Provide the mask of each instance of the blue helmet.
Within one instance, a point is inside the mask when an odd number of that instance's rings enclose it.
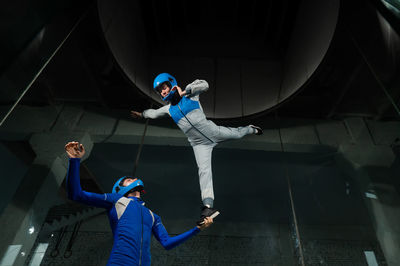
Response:
[[[158,92],[159,87],[164,83],[168,83],[167,84],[170,88],[171,89],[168,95],[163,98],[164,101],[170,101],[175,93],[176,91],[177,90],[172,90],[173,87],[177,86],[177,83],[175,78],[171,75],[167,73],[161,73],[154,79],[153,86],[154,90],[155,90]]]
[[[116,182],[113,187],[112,192],[112,193],[116,193],[121,195],[123,196],[132,190],[135,190],[140,192],[144,192],[144,184],[142,180],[138,179],[127,186],[122,186],[122,181],[127,178],[134,178],[130,176],[124,176],[119,179]]]

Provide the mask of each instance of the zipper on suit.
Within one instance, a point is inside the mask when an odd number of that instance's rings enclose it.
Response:
[[[141,240],[140,251],[139,266],[141,266],[142,260],[142,255],[143,239],[143,216],[142,207],[139,203],[139,207],[141,211]]]

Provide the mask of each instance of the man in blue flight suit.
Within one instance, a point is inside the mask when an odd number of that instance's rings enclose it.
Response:
[[[214,123],[206,118],[199,100],[199,94],[208,90],[208,83],[204,80],[196,80],[190,84],[183,90],[179,87],[175,78],[167,73],[161,73],[154,80],[153,87],[161,96],[164,101],[170,103],[158,109],[149,109],[145,110],[141,113],[136,111],[131,111],[131,116],[135,118],[149,118],[154,119],[166,116],[170,116],[187,137],[193,149],[198,168],[199,180],[203,206],[200,218],[197,224],[201,224],[204,218],[209,216],[214,217],[220,213],[217,210],[213,209],[214,195],[213,189],[211,161],[213,148],[219,143],[231,139],[238,139],[250,134],[261,135],[263,132],[260,127],[252,125],[237,128],[218,126]]]
[[[65,145],[65,149],[69,159],[69,164],[67,176],[67,188],[68,198],[81,203],[106,209],[114,238],[113,243],[113,247],[107,265],[118,265],[122,266],[135,265],[150,265],[151,261],[150,246],[151,235],[152,233],[165,249],[171,249],[182,243],[202,230],[210,226],[213,222],[212,218],[207,217],[200,226],[196,226],[190,230],[174,237],[170,237],[161,221],[160,217],[144,206],[144,202],[140,198],[141,192],[143,192],[144,186],[143,182],[139,179],[127,176],[121,178],[115,183],[112,193],[98,194],[85,191],[81,189],[79,172],[80,166],[80,159],[84,156],[85,152],[84,146],[77,142],[70,142]]]

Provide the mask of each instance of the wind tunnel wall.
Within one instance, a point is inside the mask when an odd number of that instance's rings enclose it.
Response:
[[[202,104],[206,115],[210,118],[221,118],[225,119],[243,117],[266,111],[271,108],[286,100],[302,87],[313,74],[325,56],[333,37],[338,18],[340,1],[336,0],[327,1],[309,0],[301,1],[292,33],[287,32],[282,34],[291,34],[289,47],[286,55],[277,57],[273,50],[267,52],[274,56],[267,57],[255,56],[249,43],[247,51],[242,51],[240,56],[234,54],[215,56],[206,56],[226,44],[222,43],[212,44],[213,40],[203,36],[211,46],[193,45],[190,40],[174,50],[193,48],[193,53],[179,56],[149,50],[146,41],[146,34],[141,11],[139,1],[112,1],[98,0],[98,6],[99,16],[106,40],[112,53],[121,69],[133,84],[144,93],[158,102],[162,103],[159,97],[152,90],[152,80],[159,72],[169,72],[176,77],[181,87],[198,78],[207,80],[210,85],[209,91],[202,96]],[[197,49],[208,49],[199,56]],[[229,50],[229,45],[225,47]]]

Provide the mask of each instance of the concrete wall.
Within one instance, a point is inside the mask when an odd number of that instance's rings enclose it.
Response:
[[[330,151],[322,152],[293,152],[287,153],[225,148],[217,148],[214,152],[214,185],[216,193],[215,204],[222,212],[213,227],[176,249],[166,252],[153,238],[152,249],[153,265],[254,265],[295,265],[297,258],[294,248],[295,244],[285,171],[287,167],[291,179],[295,205],[299,223],[299,227],[307,265],[318,262],[324,265],[343,263],[358,265],[365,263],[364,250],[374,250],[380,264],[386,263],[359,187],[354,179],[341,169],[336,160],[337,154]],[[191,147],[150,145],[144,147],[137,175],[145,181],[147,193],[144,197],[147,206],[162,217],[168,231],[173,235],[179,234],[192,227],[199,212],[200,198]],[[73,247],[73,255],[67,259],[62,257],[70,237],[66,236],[61,245],[61,255],[53,259],[49,255],[57,237],[50,238],[50,250],[46,253],[44,265],[65,265],[80,261],[87,265],[104,264],[111,248],[112,238],[107,218],[104,215],[84,221]],[[98,143],[93,149],[87,164],[102,185],[109,189],[115,179],[130,169],[138,145],[108,143],[104,144]],[[92,254],[89,259],[87,255],[88,250]]]
[[[9,201],[11,200],[19,185],[28,168],[28,166],[19,158],[14,154],[4,145],[0,143],[0,168],[2,171],[2,175],[4,177],[0,179],[0,193],[1,197],[0,202],[0,216],[6,207]]]
[[[266,133],[261,136],[248,136],[240,140],[223,143],[214,150],[213,164],[216,199],[215,203],[222,213],[213,228],[176,253],[154,252],[155,259],[166,260],[181,257],[197,259],[205,254],[192,253],[192,248],[207,251],[208,261],[214,260],[212,248],[227,245],[226,255],[237,248],[235,237],[243,237],[244,246],[250,255],[261,250],[253,248],[262,241],[276,263],[289,266],[296,258],[296,241],[292,241],[293,231],[286,176],[287,172],[291,180],[301,239],[306,248],[305,255],[309,262],[324,253],[325,247],[335,245],[341,257],[345,249],[354,244],[359,249],[372,248],[380,261],[383,253],[388,265],[396,265],[400,241],[398,224],[400,209],[398,192],[395,187],[397,176],[392,176],[399,161],[394,149],[399,133],[399,122],[379,122],[353,118],[341,121],[282,119],[278,121],[261,121]],[[17,257],[19,263],[24,262],[35,241],[49,241],[48,236],[41,236],[39,231],[26,238],[30,224],[29,217],[34,217],[35,228],[39,228],[52,204],[64,201],[55,193],[65,176],[66,164],[63,146],[67,140],[80,140],[87,146],[90,156],[86,163],[104,190],[108,191],[115,178],[131,171],[144,127],[144,121],[137,122],[125,119],[121,113],[107,113],[94,109],[84,109],[74,106],[36,107],[20,106],[0,131],[1,141],[28,140],[37,157],[24,177],[25,186],[17,187],[20,191],[6,207],[7,216],[1,215],[2,240],[2,253],[10,244],[22,244],[25,257]],[[190,228],[199,214],[200,198],[195,164],[191,149],[182,133],[168,120],[150,121],[138,169],[137,175],[143,177],[149,189],[146,199],[148,206],[162,216],[170,232],[176,234]],[[259,259],[267,264],[272,262],[261,254]],[[105,238],[109,240],[109,231],[101,231]],[[366,197],[366,192],[375,194],[377,198]],[[24,209],[18,209],[18,202],[24,203]],[[361,260],[351,255],[350,260]],[[222,256],[221,263],[229,260]],[[36,172],[38,165],[43,171]],[[326,239],[335,239],[333,244]],[[280,138],[284,149],[282,154]],[[180,185],[178,192],[176,184]]]
[[[203,232],[188,241],[183,245],[169,251],[164,250],[158,242],[153,238],[151,247],[152,259],[152,265],[230,265],[234,264],[247,265],[253,264],[260,265],[293,265],[288,258],[284,258],[287,247],[279,244],[288,242],[289,234],[283,225],[267,226],[261,224],[249,226],[245,224],[236,224],[228,228],[236,233],[226,234],[221,234],[216,231],[210,232]],[[53,249],[57,240],[58,232],[51,238],[49,247],[42,265],[73,265],[77,264],[86,265],[105,265],[111,250],[112,242],[112,235],[108,228],[108,223],[106,215],[91,218],[82,225],[72,249],[72,257],[65,259],[63,255],[71,235],[70,230],[65,236],[60,245],[60,255],[54,258],[48,255]],[[179,233],[184,229],[190,228],[193,224],[187,221],[171,220],[164,223],[172,235]],[[255,228],[264,232],[256,236],[250,236],[247,234],[253,232]],[[238,233],[237,229],[249,233],[245,234]],[[86,256],[89,249],[92,255]]]

